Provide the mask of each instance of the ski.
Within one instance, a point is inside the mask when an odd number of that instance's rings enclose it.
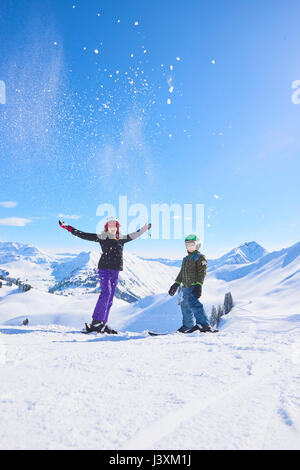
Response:
[[[185,334],[183,335],[194,333],[195,331],[199,331],[202,333],[210,332],[211,333],[216,333],[220,331],[216,329],[215,330],[207,331],[201,331],[200,328],[199,328],[192,331],[189,330],[185,332],[174,331],[169,333],[165,333],[159,332],[148,331],[148,334],[151,336],[163,336],[175,334]]]
[[[151,331],[147,331],[146,333],[151,336],[161,336],[174,334],[179,333],[176,331],[168,333],[163,333]],[[81,333],[84,334],[88,335],[89,334],[94,333],[103,335],[106,334],[106,333],[102,331],[98,331],[90,329],[86,330],[81,330]],[[127,332],[120,332],[119,335],[121,334],[129,333]],[[118,335],[114,335],[112,336],[116,336]]]
[[[117,336],[123,333],[120,333],[122,332],[115,334],[110,334],[106,332],[102,331],[90,330],[91,331],[81,330],[81,333],[84,334],[88,335],[94,333],[102,335]]]
[[[179,334],[184,334],[184,335],[193,333],[196,331],[198,331],[202,333],[210,332],[211,333],[216,333],[220,331],[216,329],[207,331],[201,330],[203,329],[197,328],[193,327],[191,330],[188,330],[184,332],[176,330],[177,331],[165,332],[159,332],[147,330],[146,333],[150,336],[163,336]],[[85,330],[81,330],[81,333],[86,334],[95,333],[105,335],[103,334],[107,334],[104,330],[100,331],[97,330],[92,328],[88,325],[86,323],[86,328]],[[115,334],[113,335],[121,335],[125,333],[123,332],[119,332]]]
[[[81,330],[82,335],[83,334],[88,334],[86,335],[93,333],[97,333],[100,334],[98,333],[103,334],[99,332],[94,331],[96,330],[92,331]]]
[[[174,334],[179,332],[176,331],[168,333],[162,333],[158,332],[148,331],[147,333],[151,336],[164,336]]]

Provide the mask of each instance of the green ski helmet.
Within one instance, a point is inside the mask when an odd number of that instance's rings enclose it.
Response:
[[[192,241],[194,241],[196,244],[196,249],[199,250],[201,246],[201,242],[200,237],[195,234],[191,234],[185,237],[185,242]]]

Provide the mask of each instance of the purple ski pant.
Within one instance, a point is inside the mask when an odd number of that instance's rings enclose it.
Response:
[[[118,280],[119,271],[107,269],[98,269],[101,291],[97,303],[94,310],[93,316],[93,320],[100,321],[106,323],[108,319],[109,312],[113,302],[113,299]]]

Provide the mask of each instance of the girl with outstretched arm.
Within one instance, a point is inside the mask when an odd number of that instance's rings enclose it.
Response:
[[[87,332],[96,331],[102,333],[117,334],[118,332],[110,327],[107,323],[110,311],[113,301],[114,294],[117,286],[119,272],[123,270],[123,250],[124,244],[137,238],[151,228],[151,224],[146,224],[140,229],[130,234],[123,236],[120,233],[120,222],[115,218],[109,218],[104,227],[104,231],[100,234],[83,232],[59,220],[60,226],[79,238],[100,243],[102,253],[98,265],[98,269],[101,291],[93,313],[91,325],[86,325]]]

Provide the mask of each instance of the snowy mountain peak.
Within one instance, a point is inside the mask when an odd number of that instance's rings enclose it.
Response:
[[[39,263],[43,263],[49,260],[49,255],[38,248],[32,244],[25,244],[17,242],[0,242],[0,264],[4,264],[9,262],[13,262],[19,260],[24,260],[33,261]]]
[[[252,242],[246,242],[244,243],[238,247],[232,250],[232,252],[236,252],[236,255],[241,256],[241,260],[245,260],[245,262],[252,262],[259,258],[267,253],[267,250],[256,242],[254,241],[250,241]]]
[[[235,248],[230,251],[221,257],[213,260],[209,260],[208,265],[210,270],[213,270],[219,267],[224,265],[241,264],[245,264],[252,263],[266,254],[267,254],[267,250],[256,242],[252,241],[250,242],[246,242]]]

